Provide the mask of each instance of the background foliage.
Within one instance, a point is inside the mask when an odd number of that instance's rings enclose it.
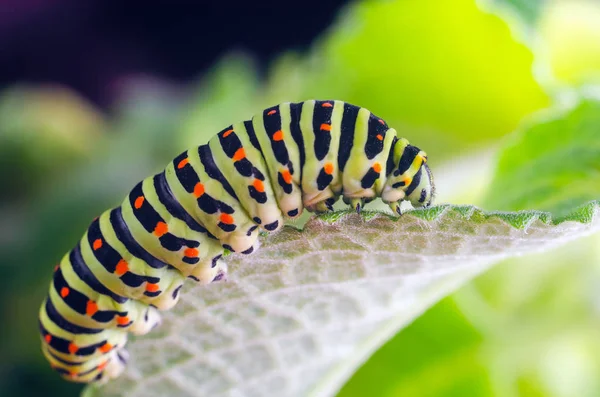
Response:
[[[181,87],[151,77],[129,78],[124,93],[106,114],[66,87],[45,85],[18,85],[4,89],[0,102],[1,207],[0,308],[0,395],[76,395],[80,388],[60,381],[40,355],[35,314],[46,292],[53,265],[99,211],[116,204],[135,182],[164,166],[177,152],[205,141],[224,126],[275,103],[313,98],[338,98],[370,108],[411,141],[426,149],[438,182],[439,202],[475,204],[489,210],[539,209],[565,215],[582,202],[599,198],[600,107],[595,93],[600,79],[600,7],[595,1],[394,1],[359,1],[346,6],[328,30],[307,52],[284,52],[263,75],[250,54],[231,52],[196,81]],[[504,262],[446,298],[389,341],[359,369],[340,392],[340,396],[376,394],[390,396],[591,396],[600,395],[598,288],[599,282],[597,236],[591,236],[555,250]]]

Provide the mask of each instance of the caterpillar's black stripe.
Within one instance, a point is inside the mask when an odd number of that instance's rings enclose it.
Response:
[[[194,171],[191,165],[187,164],[180,166],[188,157],[187,152],[182,153],[173,160],[173,163],[177,178],[181,184],[188,193],[193,193],[195,187],[200,181],[198,174]]]
[[[264,160],[264,155],[262,149],[256,136],[255,130],[252,123],[252,119],[244,122],[245,129],[248,137],[250,141],[254,148],[258,150],[260,154],[262,159]],[[258,203],[263,204],[267,201],[267,195],[263,192],[259,192],[253,185],[249,185],[248,188],[249,195]],[[265,176],[261,173],[259,169],[253,166],[251,175],[257,179],[261,181],[265,181]]]
[[[230,133],[232,127],[230,127],[218,135],[221,147],[228,157],[233,159],[238,151],[239,150],[244,150],[240,140],[235,132]],[[250,161],[245,157],[234,162],[234,166],[239,174],[246,177],[252,176],[255,169]]]
[[[114,273],[116,270],[118,265],[122,258],[105,240],[101,232],[99,225],[99,221],[95,220],[88,230],[88,241],[95,257],[109,273]],[[143,284],[146,280],[146,277],[137,275],[129,271],[128,271],[120,276],[121,281],[126,285],[130,287],[136,288]],[[103,242],[100,248],[94,250],[93,243],[99,239]]]
[[[159,224],[166,225],[165,221],[151,205],[148,201],[144,199],[139,207],[136,206],[136,199],[145,197],[142,188],[142,182],[139,182],[132,190],[129,195],[129,200],[135,216],[147,232],[152,233]],[[199,246],[199,242],[178,237],[169,232],[167,232],[159,237],[159,241],[163,247],[170,251],[178,251],[183,247],[190,247],[194,248]]]
[[[408,145],[405,149],[402,157],[400,161],[397,169],[394,173],[396,176],[404,174],[409,168],[414,161],[420,150],[416,146]]]
[[[49,349],[45,348],[46,352],[52,356],[55,360],[63,364],[70,366],[78,366],[86,363],[84,362],[86,361],[71,361],[65,360],[61,358],[57,355],[50,351]]]
[[[290,129],[291,134],[298,148],[299,152],[300,166],[296,168],[300,168],[300,176],[299,180],[302,181],[303,179],[303,171],[305,163],[306,158],[306,154],[304,144],[304,140],[302,132],[300,128],[300,123],[302,112],[303,107],[303,103],[291,103],[290,106],[290,112],[291,116]]]
[[[198,149],[200,160],[203,166],[205,171],[209,177],[216,180],[220,182],[229,195],[235,199],[239,201],[233,189],[227,180],[224,176],[220,171],[215,163],[209,145],[201,145]]]
[[[416,188],[420,183],[421,179],[422,172],[422,168],[419,168],[419,169],[413,178],[412,182],[411,182],[406,191],[406,195],[409,196]]]
[[[287,183],[281,173],[278,173],[278,184],[281,186],[285,193],[289,194],[293,191],[293,187],[291,183]]]
[[[81,315],[85,315],[88,302],[90,299],[85,295],[79,291],[71,287],[66,281],[62,273],[60,267],[55,273],[53,280],[54,280],[54,286],[57,293],[69,307]],[[101,311],[99,310],[90,317],[98,322],[104,323],[112,321],[117,315],[122,316],[126,316],[128,312],[108,311]],[[67,287],[68,293],[64,298],[61,294],[61,290]]]
[[[321,169],[321,170],[317,178],[317,185],[318,189],[322,191],[323,190],[327,187],[328,187],[332,180],[333,180],[333,176],[329,174],[326,173],[324,169]]]
[[[354,137],[356,122],[360,108],[346,103],[344,105],[344,110],[340,130],[340,140],[338,158],[338,166],[341,172],[343,171],[350,156],[350,153],[353,146]]]
[[[165,173],[162,172],[154,176],[154,187],[160,202],[164,205],[168,212],[173,216],[185,222],[185,223],[190,229],[201,233],[205,233],[212,238],[216,238],[211,234],[191,216],[175,198],[173,195],[165,177]]]
[[[275,107],[266,109],[263,112],[263,121],[265,130],[270,140],[274,156],[279,163],[286,166],[290,163],[288,151],[284,141],[276,139],[276,133],[282,131],[282,126],[281,115],[279,109],[279,105]]]
[[[127,332],[143,335],[160,324],[159,311],[171,308],[180,297],[184,280],[189,278],[203,285],[226,277],[226,263],[221,259],[225,250],[248,255],[257,249],[258,226],[265,232],[279,231],[287,217],[297,217],[305,210],[330,211],[340,195],[357,212],[366,204],[379,196],[400,214],[399,200],[407,200],[417,207],[431,205],[434,191],[433,178],[426,164],[427,155],[398,136],[384,121],[366,109],[340,101],[317,100],[271,106],[242,123],[234,123],[223,129],[207,143],[178,154],[165,170],[151,176],[136,184],[119,207],[108,210],[91,222],[85,235],[55,269],[50,294],[40,309],[39,325],[45,357],[68,379],[80,382],[104,380],[118,375],[127,359],[124,347]]]
[[[395,137],[394,136],[392,143],[391,147],[390,145],[390,150],[388,154],[388,158],[386,164],[386,166],[385,175],[389,175],[392,171],[394,167],[394,148],[399,138]]]
[[[262,149],[259,143],[251,120],[246,120],[248,121],[244,121],[244,124],[247,134],[252,145],[262,154]]]
[[[386,124],[381,122],[383,121],[372,114],[371,114],[368,121],[368,126],[367,139],[365,144],[364,149],[366,155],[369,160],[373,159],[375,156],[382,152],[384,145],[384,140],[386,132],[388,128]]]
[[[377,179],[379,178],[380,174],[371,168],[365,175],[361,180],[361,186],[363,189],[367,189],[372,187]]]
[[[141,259],[148,264],[151,268],[159,269],[170,265],[156,258],[144,249],[141,246],[132,236],[127,225],[122,216],[120,206],[111,211],[110,216],[110,221],[117,237],[124,245],[131,254]]]
[[[51,339],[48,346],[60,353],[67,354],[71,354],[69,347],[72,342],[63,338],[53,335],[46,330],[40,322],[39,326],[42,336],[50,335]],[[79,356],[88,356],[94,354],[96,350],[106,344],[106,340],[102,340],[101,342],[85,346],[77,346],[77,351],[72,355]]]
[[[199,262],[199,258],[197,257],[188,257],[184,256],[182,259],[182,261],[188,264],[195,264]]]
[[[76,325],[72,323],[67,320],[57,311],[55,307],[49,298],[46,301],[45,309],[49,319],[55,323],[56,325],[70,333],[79,334],[96,334],[102,332],[102,329],[93,329]]]
[[[313,116],[314,146],[314,151],[315,155],[318,160],[323,160],[329,151],[331,143],[331,119],[333,107],[334,106],[332,101],[316,101],[315,104]],[[327,107],[322,106],[325,104],[331,105]]]
[[[72,267],[77,276],[96,292],[100,294],[109,296],[118,303],[124,303],[129,299],[115,293],[104,286],[93,274],[83,260],[80,249],[80,245],[78,244],[70,253],[69,259],[72,265]]]

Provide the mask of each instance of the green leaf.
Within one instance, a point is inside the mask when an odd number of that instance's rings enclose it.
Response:
[[[230,270],[229,281],[203,288],[188,285],[180,303],[171,311],[165,312],[163,324],[149,335],[132,340],[128,347],[133,356],[124,375],[102,387],[89,387],[86,396],[189,396],[218,394],[263,395],[277,390],[280,395],[293,396],[313,395],[324,396],[333,394],[362,362],[384,342],[437,301],[476,275],[503,259],[556,246],[600,229],[598,202],[590,202],[585,207],[594,214],[591,219],[577,216],[587,211],[576,211],[569,222],[555,223],[548,213],[530,211],[510,214],[484,212],[476,208],[444,206],[412,211],[399,218],[384,214],[371,215],[369,221],[358,215],[344,212],[337,218],[312,218],[301,231],[290,226],[264,239],[261,249],[251,256],[231,255],[228,259]]]
[[[37,86],[17,85],[0,92],[0,167],[12,171],[0,173],[0,186],[11,186],[0,190],[0,200],[24,201],[35,195],[43,194],[44,190],[60,181],[60,174],[91,154],[96,146],[104,140],[102,133],[107,130],[107,123],[102,114],[90,103],[73,91],[59,86]]]
[[[418,396],[422,397],[445,396],[462,396],[477,397],[490,395],[488,375],[479,358],[477,349],[482,342],[483,337],[465,317],[451,298],[445,298],[417,319],[410,325],[391,339],[369,359],[340,391],[337,397],[361,397],[373,394],[384,397],[401,396]]]
[[[544,9],[549,3],[547,0],[479,0],[479,3],[485,7],[500,9],[506,13],[511,13],[518,18],[529,25],[534,26],[542,14]]]
[[[533,68],[537,80],[546,88],[547,92],[557,95],[574,87],[600,83],[600,4],[595,0],[566,1],[562,0],[478,0],[482,9],[498,15],[508,23],[517,38],[531,48],[535,56]]]
[[[591,96],[582,99],[570,109],[539,114],[507,140],[501,152],[497,169],[484,202],[486,208],[506,210],[539,209],[550,211],[560,217],[565,215],[574,207],[587,201],[600,197],[600,120],[600,100]]]
[[[525,115],[549,105],[548,96],[534,79],[532,73],[533,56],[530,49],[515,40],[506,22],[498,16],[484,12],[472,1],[421,0],[417,1],[367,1],[355,3],[341,14],[337,26],[318,41],[307,58],[288,56],[279,61],[271,74],[268,89],[274,104],[280,101],[294,101],[315,98],[344,100],[367,108],[383,118],[403,136],[426,151],[434,161],[450,157],[466,149],[479,149],[483,144],[511,132]]]

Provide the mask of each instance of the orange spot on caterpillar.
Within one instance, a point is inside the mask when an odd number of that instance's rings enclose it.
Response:
[[[75,344],[71,342],[68,346],[68,350],[70,354],[75,354],[79,349],[79,347]]]
[[[70,291],[69,288],[65,287],[62,287],[60,293],[60,294],[62,298],[66,298],[68,295]]]
[[[179,162],[177,166],[178,169],[182,169],[183,168],[189,163],[189,159],[187,158],[185,158]]]
[[[379,162],[375,162],[372,167],[373,169],[376,173],[380,173],[382,169],[382,167],[380,163]]]
[[[107,343],[106,343],[97,349],[104,353],[106,353],[110,351],[113,347],[111,344]]]
[[[232,159],[235,162],[239,161],[245,158],[246,156],[244,148],[240,148],[236,150]]]
[[[205,190],[204,185],[200,182],[199,182],[195,185],[193,194],[197,197],[199,198],[200,197],[204,194]]]
[[[90,300],[89,299],[86,305],[86,314],[89,316],[93,316],[98,310],[98,305],[94,301]]]
[[[146,291],[151,292],[155,292],[159,290],[159,284],[149,283],[147,283],[146,286]]]
[[[118,316],[117,314],[116,319],[117,324],[122,325],[127,325],[130,321],[128,317],[126,316]]]
[[[327,102],[326,102],[322,104],[322,107],[333,107],[333,105],[331,103]]]
[[[270,111],[266,114],[270,116],[271,115],[276,114],[276,109],[275,111],[274,109]]]
[[[101,371],[107,366],[109,361],[107,360],[103,362],[97,366],[97,370],[100,371]]]
[[[101,239],[96,239],[93,243],[93,249],[96,250],[97,250],[102,247],[103,243]]]
[[[199,251],[195,248],[187,248],[186,250],[185,248],[184,255],[187,257],[196,257],[199,255]]]
[[[284,135],[282,130],[279,130],[274,133],[272,138],[274,142],[275,141],[282,141],[284,139]]]
[[[379,134],[375,137],[379,140],[382,141],[384,139],[383,135]]]
[[[292,180],[292,176],[289,170],[287,169],[283,170],[281,172],[282,177],[287,184],[290,184]]]
[[[323,123],[322,125],[321,123],[320,130],[325,131],[331,131],[331,126],[332,125],[328,124]]]
[[[57,264],[54,266],[54,270],[52,271],[56,272],[59,268],[59,264]]]
[[[403,181],[405,185],[403,186],[409,186],[411,184],[412,180],[413,179],[408,177],[403,180]]]
[[[115,273],[120,276],[124,274],[129,270],[127,261],[123,260],[125,259],[120,259],[115,268]]]
[[[385,122],[381,119],[378,120],[380,124],[385,125]]]
[[[325,164],[323,168],[326,174],[330,175],[333,174],[334,168],[333,164],[330,162],[329,162]]]
[[[220,221],[225,224],[232,224],[234,223],[234,219],[230,214],[222,213],[221,213],[220,217]]]
[[[78,373],[77,372],[72,370],[73,371],[69,371],[69,376],[73,378],[78,376]]]
[[[144,196],[140,196],[138,197],[137,197],[134,203],[135,210],[141,208],[145,200]]]
[[[52,336],[49,334],[48,334],[44,336],[44,340],[45,338],[46,343],[50,343],[52,339]]]
[[[155,227],[154,232],[154,233],[157,237],[161,237],[168,232],[168,225],[164,222],[158,222]]]
[[[223,133],[223,137],[225,138],[227,137],[235,131],[232,129],[230,129],[228,130]]]
[[[259,192],[264,192],[264,185],[262,181],[258,179],[254,179],[253,184],[254,188]]]

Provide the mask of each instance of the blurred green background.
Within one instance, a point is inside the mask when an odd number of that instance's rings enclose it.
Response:
[[[63,381],[48,367],[39,350],[37,311],[47,290],[54,265],[75,242],[94,216],[117,203],[137,181],[159,170],[181,150],[203,143],[221,128],[278,102],[311,99],[340,99],[369,108],[415,144],[426,150],[439,185],[438,202],[469,203],[491,210],[549,209],[542,203],[504,201],[487,192],[501,148],[510,143],[521,122],[537,111],[559,106],[581,89],[595,90],[600,81],[600,4],[596,1],[400,0],[392,1],[357,1],[343,6],[325,32],[305,51],[284,50],[264,72],[250,52],[229,51],[205,73],[185,84],[175,84],[158,76],[139,74],[121,81],[122,91],[105,110],[76,91],[61,84],[11,84],[0,93],[0,275],[4,285],[0,292],[0,396],[56,395],[76,396],[81,388]],[[382,347],[343,388],[339,396],[600,396],[600,276],[598,236],[592,236],[557,250],[501,264],[439,303]],[[600,198],[600,186],[588,184],[585,196]],[[600,143],[600,123],[593,126]]]

